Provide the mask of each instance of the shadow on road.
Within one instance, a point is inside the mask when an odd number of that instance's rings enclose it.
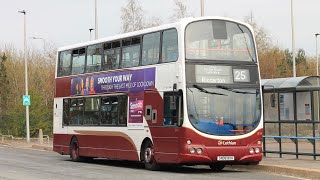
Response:
[[[215,172],[210,169],[209,166],[202,165],[190,166],[169,165],[161,165],[161,170],[157,172],[164,172],[169,173],[167,172],[176,173],[190,174],[217,173],[236,173],[247,172],[242,170],[237,170],[231,169],[229,165],[223,170],[220,172]],[[98,158],[100,159],[96,159],[85,162],[79,162],[77,163],[82,163],[99,165],[117,167],[133,169],[139,169],[147,171],[149,170],[144,169],[144,165],[141,163],[133,161],[126,161],[114,160],[102,159]],[[72,161],[69,159],[65,159],[65,161]]]

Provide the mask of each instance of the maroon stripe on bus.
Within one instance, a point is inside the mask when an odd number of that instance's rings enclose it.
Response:
[[[71,86],[71,79],[70,77],[67,77],[63,78],[57,78],[55,81],[56,85],[55,92],[55,98],[61,97],[65,97],[70,96]]]

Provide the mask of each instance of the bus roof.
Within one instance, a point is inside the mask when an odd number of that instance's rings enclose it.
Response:
[[[230,21],[245,25],[246,26],[252,31],[253,31],[251,26],[249,24],[230,18],[215,16],[207,16],[203,17],[191,17],[179,19],[178,21],[174,23],[166,24],[141,30],[137,31],[130,32],[102,38],[95,40],[88,41],[75,44],[58,48],[58,51],[70,50],[71,49],[88,46],[89,45],[101,43],[111,41],[117,40],[129,37],[132,37],[140,35],[158,31],[166,29],[174,28],[178,28],[181,26],[185,26],[190,23],[196,21],[210,19],[216,19]]]

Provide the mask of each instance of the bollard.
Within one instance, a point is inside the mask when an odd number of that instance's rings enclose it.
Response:
[[[42,129],[39,129],[39,144],[43,144],[43,134]]]

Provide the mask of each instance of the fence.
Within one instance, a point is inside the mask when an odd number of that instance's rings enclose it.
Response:
[[[316,126],[320,122],[316,121],[265,121],[264,123],[265,129],[264,127],[263,146],[263,155],[265,156],[269,153],[279,154],[279,156],[281,159],[283,154],[295,155],[298,160],[299,155],[309,156],[313,156],[313,159],[316,160],[316,157],[320,155],[317,151],[316,145],[316,141],[320,141],[320,137],[316,137]],[[309,142],[312,146],[312,152],[307,152],[309,148],[303,147],[298,147],[302,140]],[[268,139],[274,139],[278,144],[278,149],[269,150],[268,145],[270,148],[270,142],[268,143]],[[284,148],[284,146],[288,146],[286,139],[294,143],[294,147],[293,151],[289,151],[290,148]],[[279,127],[276,128],[268,126],[271,124],[275,124]],[[293,129],[289,127],[293,125]],[[299,126],[304,127],[299,129]],[[310,133],[311,130],[312,136]]]

